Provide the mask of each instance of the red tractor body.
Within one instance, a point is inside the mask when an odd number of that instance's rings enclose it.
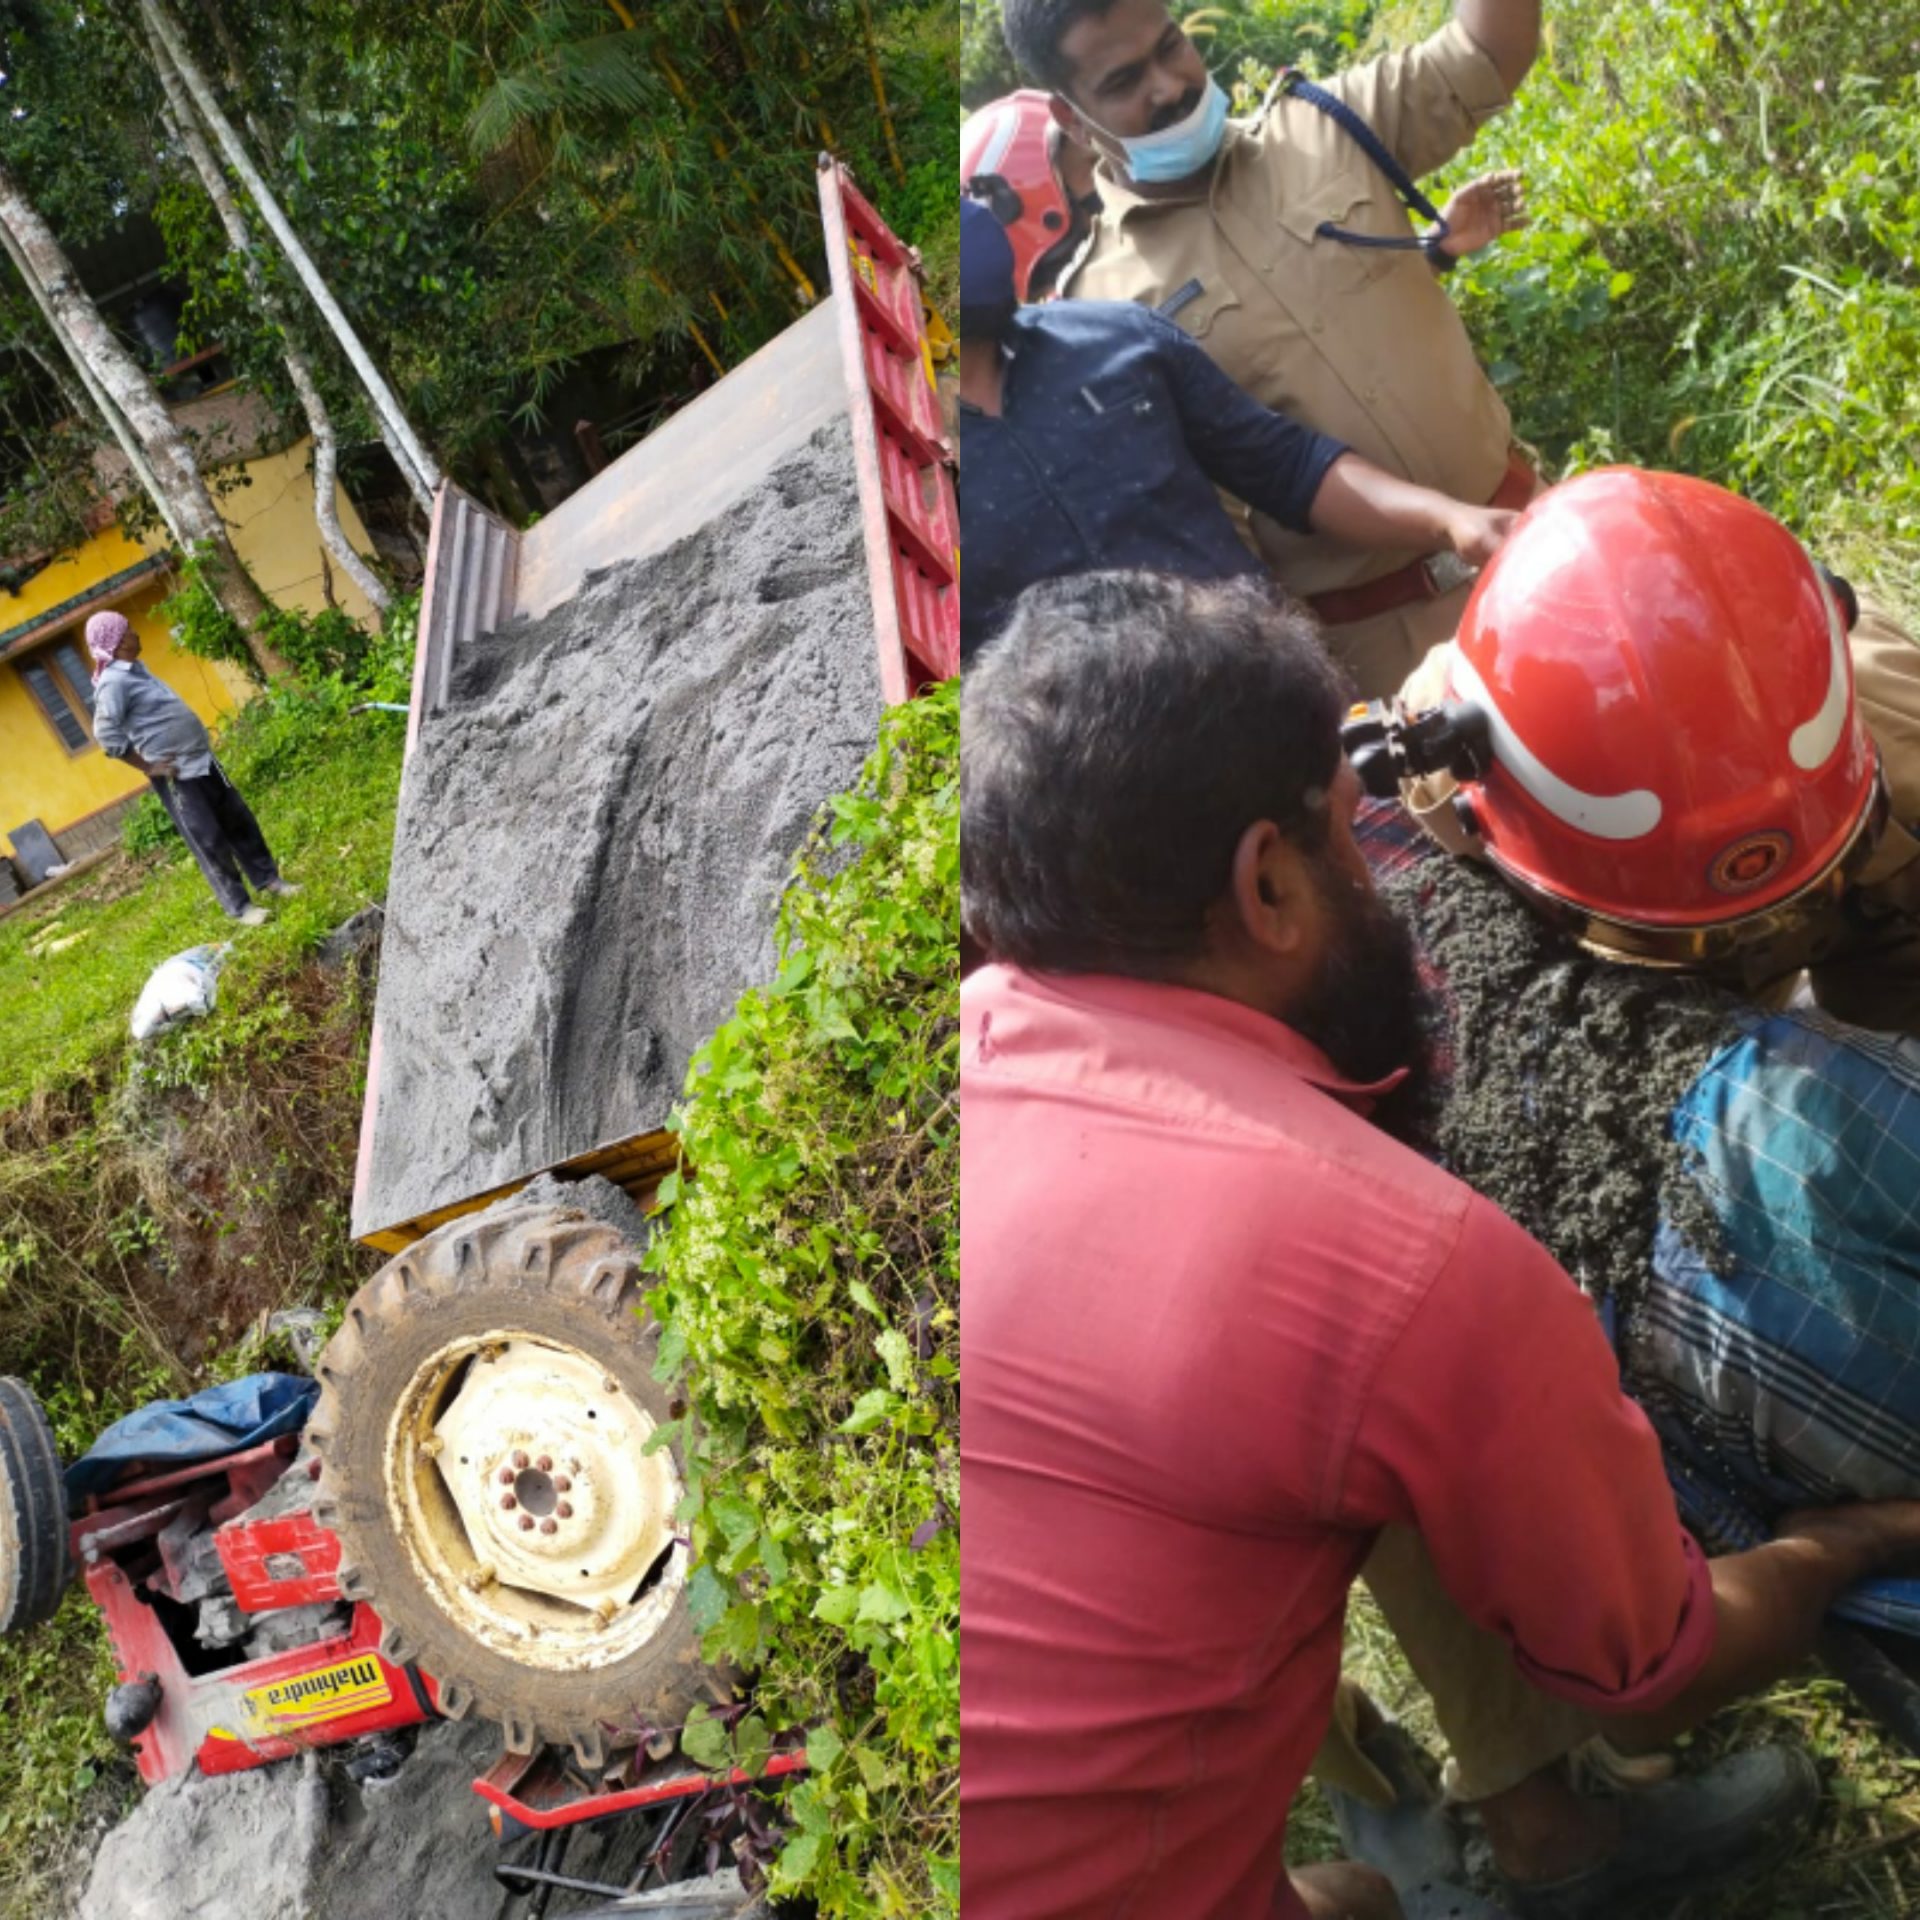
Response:
[[[143,1781],[151,1786],[198,1768],[209,1775],[243,1771],[299,1752],[423,1722],[437,1716],[432,1681],[381,1656],[382,1623],[368,1604],[346,1602],[339,1588],[340,1542],[302,1506],[256,1518],[247,1517],[287,1477],[298,1437],[289,1435],[232,1455],[133,1482],[90,1500],[70,1528],[73,1559],[105,1617],[122,1682],[158,1684],[158,1710],[131,1742]],[[312,1636],[282,1650],[248,1654],[246,1647],[272,1641],[278,1629]],[[236,1637],[215,1644],[224,1629]]]

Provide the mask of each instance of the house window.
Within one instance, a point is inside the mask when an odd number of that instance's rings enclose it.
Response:
[[[41,712],[69,752],[77,753],[91,746],[90,722],[94,701],[93,683],[87,657],[78,639],[66,637],[18,662],[16,668]]]

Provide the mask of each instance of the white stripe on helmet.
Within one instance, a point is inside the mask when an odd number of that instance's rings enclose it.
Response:
[[[1461,696],[1477,705],[1487,716],[1497,759],[1531,797],[1564,823],[1604,840],[1631,841],[1652,832],[1662,818],[1662,804],[1657,794],[1643,788],[1609,796],[1585,793],[1551,772],[1523,742],[1499,710],[1476,669],[1456,645],[1452,665],[1453,683]]]
[[[1842,740],[1849,712],[1849,673],[1846,636],[1835,597],[1822,581],[1819,589],[1827,615],[1830,644],[1830,675],[1825,698],[1818,712],[1791,733],[1788,749],[1796,767],[1811,773],[1825,764]]]

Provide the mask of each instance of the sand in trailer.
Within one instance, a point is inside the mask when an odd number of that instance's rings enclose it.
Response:
[[[354,1219],[357,1233],[405,1220],[666,1122],[693,1050],[771,968],[775,907],[792,858],[826,798],[851,786],[877,735],[882,703],[850,431],[843,417],[822,427],[753,491],[665,552],[589,575],[571,601],[477,640],[455,661],[448,710],[427,723],[407,771],[390,882],[380,988],[381,1067],[370,1179]]]

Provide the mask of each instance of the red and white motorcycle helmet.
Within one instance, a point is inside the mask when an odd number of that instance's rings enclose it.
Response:
[[[1538,500],[1480,578],[1465,610],[1449,670],[1448,707],[1477,709],[1481,750],[1456,803],[1488,856],[1515,886],[1591,946],[1618,958],[1682,967],[1745,961],[1749,973],[1790,970],[1819,922],[1871,853],[1888,811],[1876,750],[1857,714],[1843,594],[1778,520],[1739,496],[1690,477],[1614,467],[1556,486]]]
[[[1058,144],[1064,137],[1051,112],[1047,93],[1024,88],[980,108],[963,122],[960,133],[960,178],[963,193],[987,203],[1006,232],[1013,249],[1015,295],[1022,301],[1043,298],[1080,238],[1074,207],[1059,173]]]

